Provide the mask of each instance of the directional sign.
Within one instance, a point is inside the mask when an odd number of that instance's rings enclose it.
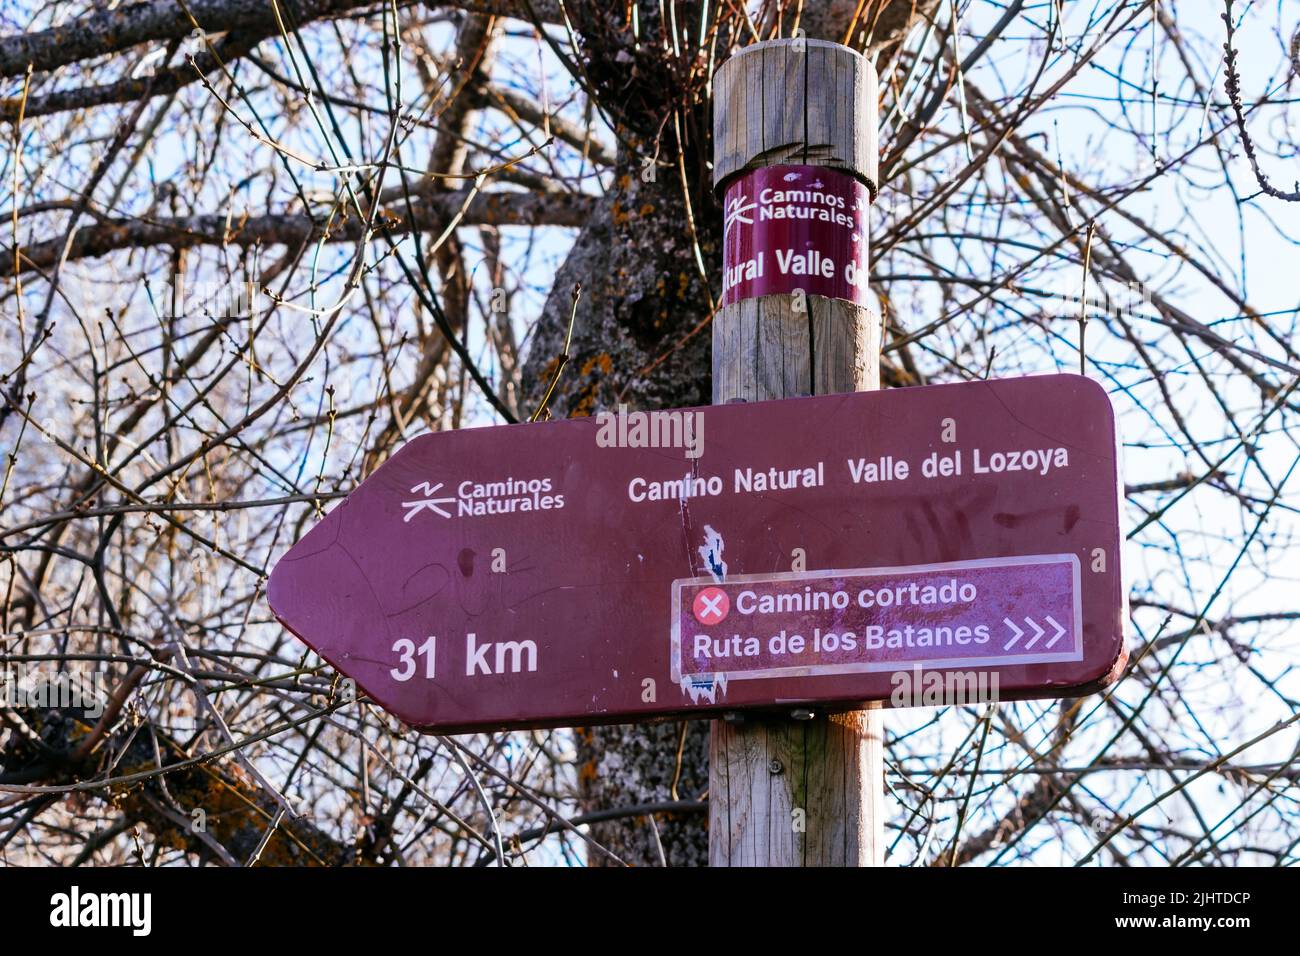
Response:
[[[932,703],[898,695],[918,674],[977,679],[1000,698],[1073,696],[1113,681],[1125,661],[1116,446],[1113,412],[1103,388],[1077,375],[1047,376],[591,418],[430,434],[408,443],[284,555],[269,580],[268,597],[277,617],[367,694],[413,727],[442,731],[612,722],[760,707],[845,708],[866,701]]]

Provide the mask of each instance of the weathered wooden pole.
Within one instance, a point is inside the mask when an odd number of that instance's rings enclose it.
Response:
[[[867,304],[866,214],[878,187],[878,96],[875,69],[860,53],[831,42],[798,38],[763,42],[741,49],[722,64],[714,78],[714,186],[727,208],[724,304],[713,320],[712,401],[717,404],[879,388],[880,318]],[[883,766],[881,710],[875,708],[831,715],[807,710],[713,721],[710,756],[710,865],[867,866],[883,863]],[[825,567],[792,540],[792,569]]]

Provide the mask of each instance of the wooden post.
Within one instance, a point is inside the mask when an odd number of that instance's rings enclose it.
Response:
[[[713,721],[710,748],[710,865],[869,866],[883,863],[883,763],[881,710],[874,708],[830,715],[805,711]],[[756,167],[787,164],[828,166],[854,175],[868,186],[874,200],[878,183],[878,104],[876,71],[863,55],[833,42],[799,38],[767,41],[744,48],[725,61],[714,76],[714,186],[720,196],[732,178]],[[751,401],[878,388],[881,323],[874,311],[843,299],[777,294],[742,300],[722,308],[713,319],[712,402]],[[809,568],[817,567],[817,555],[810,554]]]

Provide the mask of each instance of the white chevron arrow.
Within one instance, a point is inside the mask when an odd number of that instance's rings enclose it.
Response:
[[[1004,618],[1004,623],[1015,633],[1010,641],[1004,645],[1004,650],[1010,650],[1024,634],[1024,631],[1008,618]]]
[[[1026,617],[1025,621],[1034,629],[1035,633],[1033,637],[1025,644],[1025,649],[1031,648],[1046,632],[1037,622],[1030,618]]]
[[[1066,629],[1064,628],[1050,616],[1046,616],[1045,620],[1049,624],[1056,630],[1056,634],[1043,646],[1046,648],[1050,648],[1066,633]]]

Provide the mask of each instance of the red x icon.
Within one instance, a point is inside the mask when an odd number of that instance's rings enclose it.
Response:
[[[727,595],[720,587],[709,587],[699,592],[694,599],[693,608],[694,615],[701,624],[708,625],[715,624],[723,620],[729,612],[729,599]]]

